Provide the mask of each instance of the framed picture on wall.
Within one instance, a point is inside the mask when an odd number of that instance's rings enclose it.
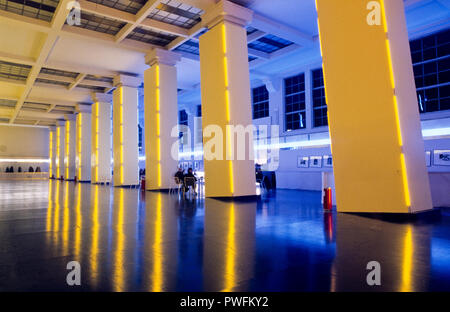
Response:
[[[198,161],[194,161],[193,163],[193,167],[194,171],[200,170],[199,169],[199,162]]]
[[[322,157],[320,156],[311,156],[310,159],[310,167],[313,168],[321,168],[322,166]]]
[[[297,167],[300,168],[308,168],[309,166],[309,157],[305,156],[298,156],[297,161]]]
[[[328,155],[324,155],[323,158],[323,166],[326,167],[332,167],[333,165],[333,161],[332,156]]]
[[[450,166],[450,150],[434,150],[433,164],[436,166]]]
[[[426,156],[425,154],[426,158],[426,166],[429,167],[431,166],[431,151],[426,151]]]

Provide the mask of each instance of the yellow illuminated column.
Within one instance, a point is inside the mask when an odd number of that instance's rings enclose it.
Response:
[[[76,115],[65,115],[66,122],[65,129],[65,153],[64,162],[65,166],[64,177],[65,180],[74,180],[76,173],[76,141]]]
[[[177,101],[177,74],[175,64],[181,59],[178,55],[172,52],[158,49],[153,49],[146,57],[146,63],[151,67],[144,72],[144,96],[145,112],[146,184],[147,189],[152,190],[169,189],[173,183],[173,175],[176,170],[178,162],[178,153],[177,136],[173,137],[172,132],[173,127],[177,127],[177,115],[178,110]],[[174,155],[170,152],[173,148]]]
[[[249,152],[253,150],[253,132],[250,127],[252,126],[248,57],[246,31],[244,27],[251,19],[252,11],[227,1],[221,1],[205,13],[202,20],[210,30],[200,37],[201,94],[202,98],[202,122],[204,133],[203,147],[204,145],[205,191],[207,197],[219,197],[252,196],[256,194],[255,182],[254,161]],[[213,134],[209,137],[205,130],[213,126],[220,126],[223,136],[223,152],[220,159],[212,158],[208,159],[206,153],[210,150],[206,148],[209,140],[218,138]],[[232,132],[227,129],[227,125],[249,127],[250,131],[240,134],[246,137],[246,143],[237,147],[238,140],[232,140]],[[245,158],[239,161],[236,152],[245,149]]]
[[[76,172],[77,180],[83,182],[87,182],[91,181],[91,105],[79,104],[78,103],[77,108],[78,112],[76,120]]]
[[[112,99],[103,94],[96,94],[93,98],[94,103],[92,106],[91,139],[91,179],[92,183],[107,183],[111,182],[111,103]]]
[[[66,135],[65,128],[65,121],[63,120],[57,120],[56,137],[56,179],[63,179],[65,174],[65,133]]]
[[[113,151],[114,165],[113,176],[114,186],[127,186],[139,184],[138,151],[138,92],[137,88],[141,83],[140,79],[135,77],[119,75],[114,78],[114,84],[116,88],[113,93]]]
[[[425,156],[417,101],[403,4],[403,0],[375,1],[381,5],[367,8],[368,1],[316,0],[323,61],[325,88],[329,113],[338,212],[372,212],[405,213],[425,211],[432,208],[429,184],[425,163]],[[377,25],[377,14],[380,18]]]
[[[56,140],[57,136],[56,131],[56,127],[52,126],[53,127],[49,127],[49,178],[55,178],[56,176],[56,148],[57,144]]]

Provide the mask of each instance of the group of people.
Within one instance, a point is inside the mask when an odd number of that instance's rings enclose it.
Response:
[[[41,172],[41,170],[39,166],[35,168],[37,169],[36,170],[32,169],[34,168],[30,166],[28,170],[28,172],[32,173],[33,172]],[[10,167],[6,167],[5,172],[8,173],[14,173],[14,167],[12,166]],[[19,170],[16,172],[23,172],[21,167],[19,166],[17,170]]]
[[[185,174],[183,169],[180,166],[177,171],[174,176],[174,177],[178,179],[185,189],[185,193],[189,191],[189,186],[185,184],[185,178],[193,178],[194,180],[194,184],[193,186],[195,196],[197,194],[195,190],[196,189],[196,185],[197,179],[193,172],[193,170],[192,168],[188,168],[188,170],[186,174]]]

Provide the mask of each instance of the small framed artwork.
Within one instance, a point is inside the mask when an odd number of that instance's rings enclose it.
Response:
[[[310,167],[313,168],[321,168],[322,166],[322,157],[320,156],[311,156],[310,159]]]
[[[433,164],[436,166],[450,166],[450,150],[434,150]]]
[[[199,162],[198,161],[194,161],[193,164],[193,168],[195,171],[199,170]]]
[[[323,158],[323,166],[326,167],[333,167],[333,161],[332,156],[328,155],[324,155]]]
[[[426,158],[426,166],[429,167],[431,166],[431,151],[426,151],[426,156],[425,154]]]
[[[309,166],[309,157],[302,156],[298,156],[297,161],[297,167],[300,168],[308,168]]]

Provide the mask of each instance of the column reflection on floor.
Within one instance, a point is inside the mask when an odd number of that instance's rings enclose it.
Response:
[[[173,291],[175,288],[176,279],[178,240],[178,220],[175,208],[176,198],[165,195],[158,192],[147,192],[145,195],[146,208],[145,229],[144,267],[147,275],[147,279],[148,291],[158,292],[161,291]]]
[[[205,203],[204,233],[203,276],[204,290],[209,291],[246,291],[249,286],[242,283],[253,278],[255,238],[256,202],[241,203],[237,204],[231,201],[223,201],[206,198]]]
[[[377,220],[372,218],[354,215],[338,214],[337,231],[337,252],[335,261],[336,273],[336,291],[371,291],[375,290],[386,291],[400,291],[404,292],[415,291],[422,291],[428,289],[431,251],[431,228],[425,224],[419,229],[408,222],[388,221]],[[373,287],[367,284],[366,277],[369,272],[366,267],[370,261],[376,261],[380,263],[381,269],[381,285]],[[382,227],[382,231],[377,230]]]

